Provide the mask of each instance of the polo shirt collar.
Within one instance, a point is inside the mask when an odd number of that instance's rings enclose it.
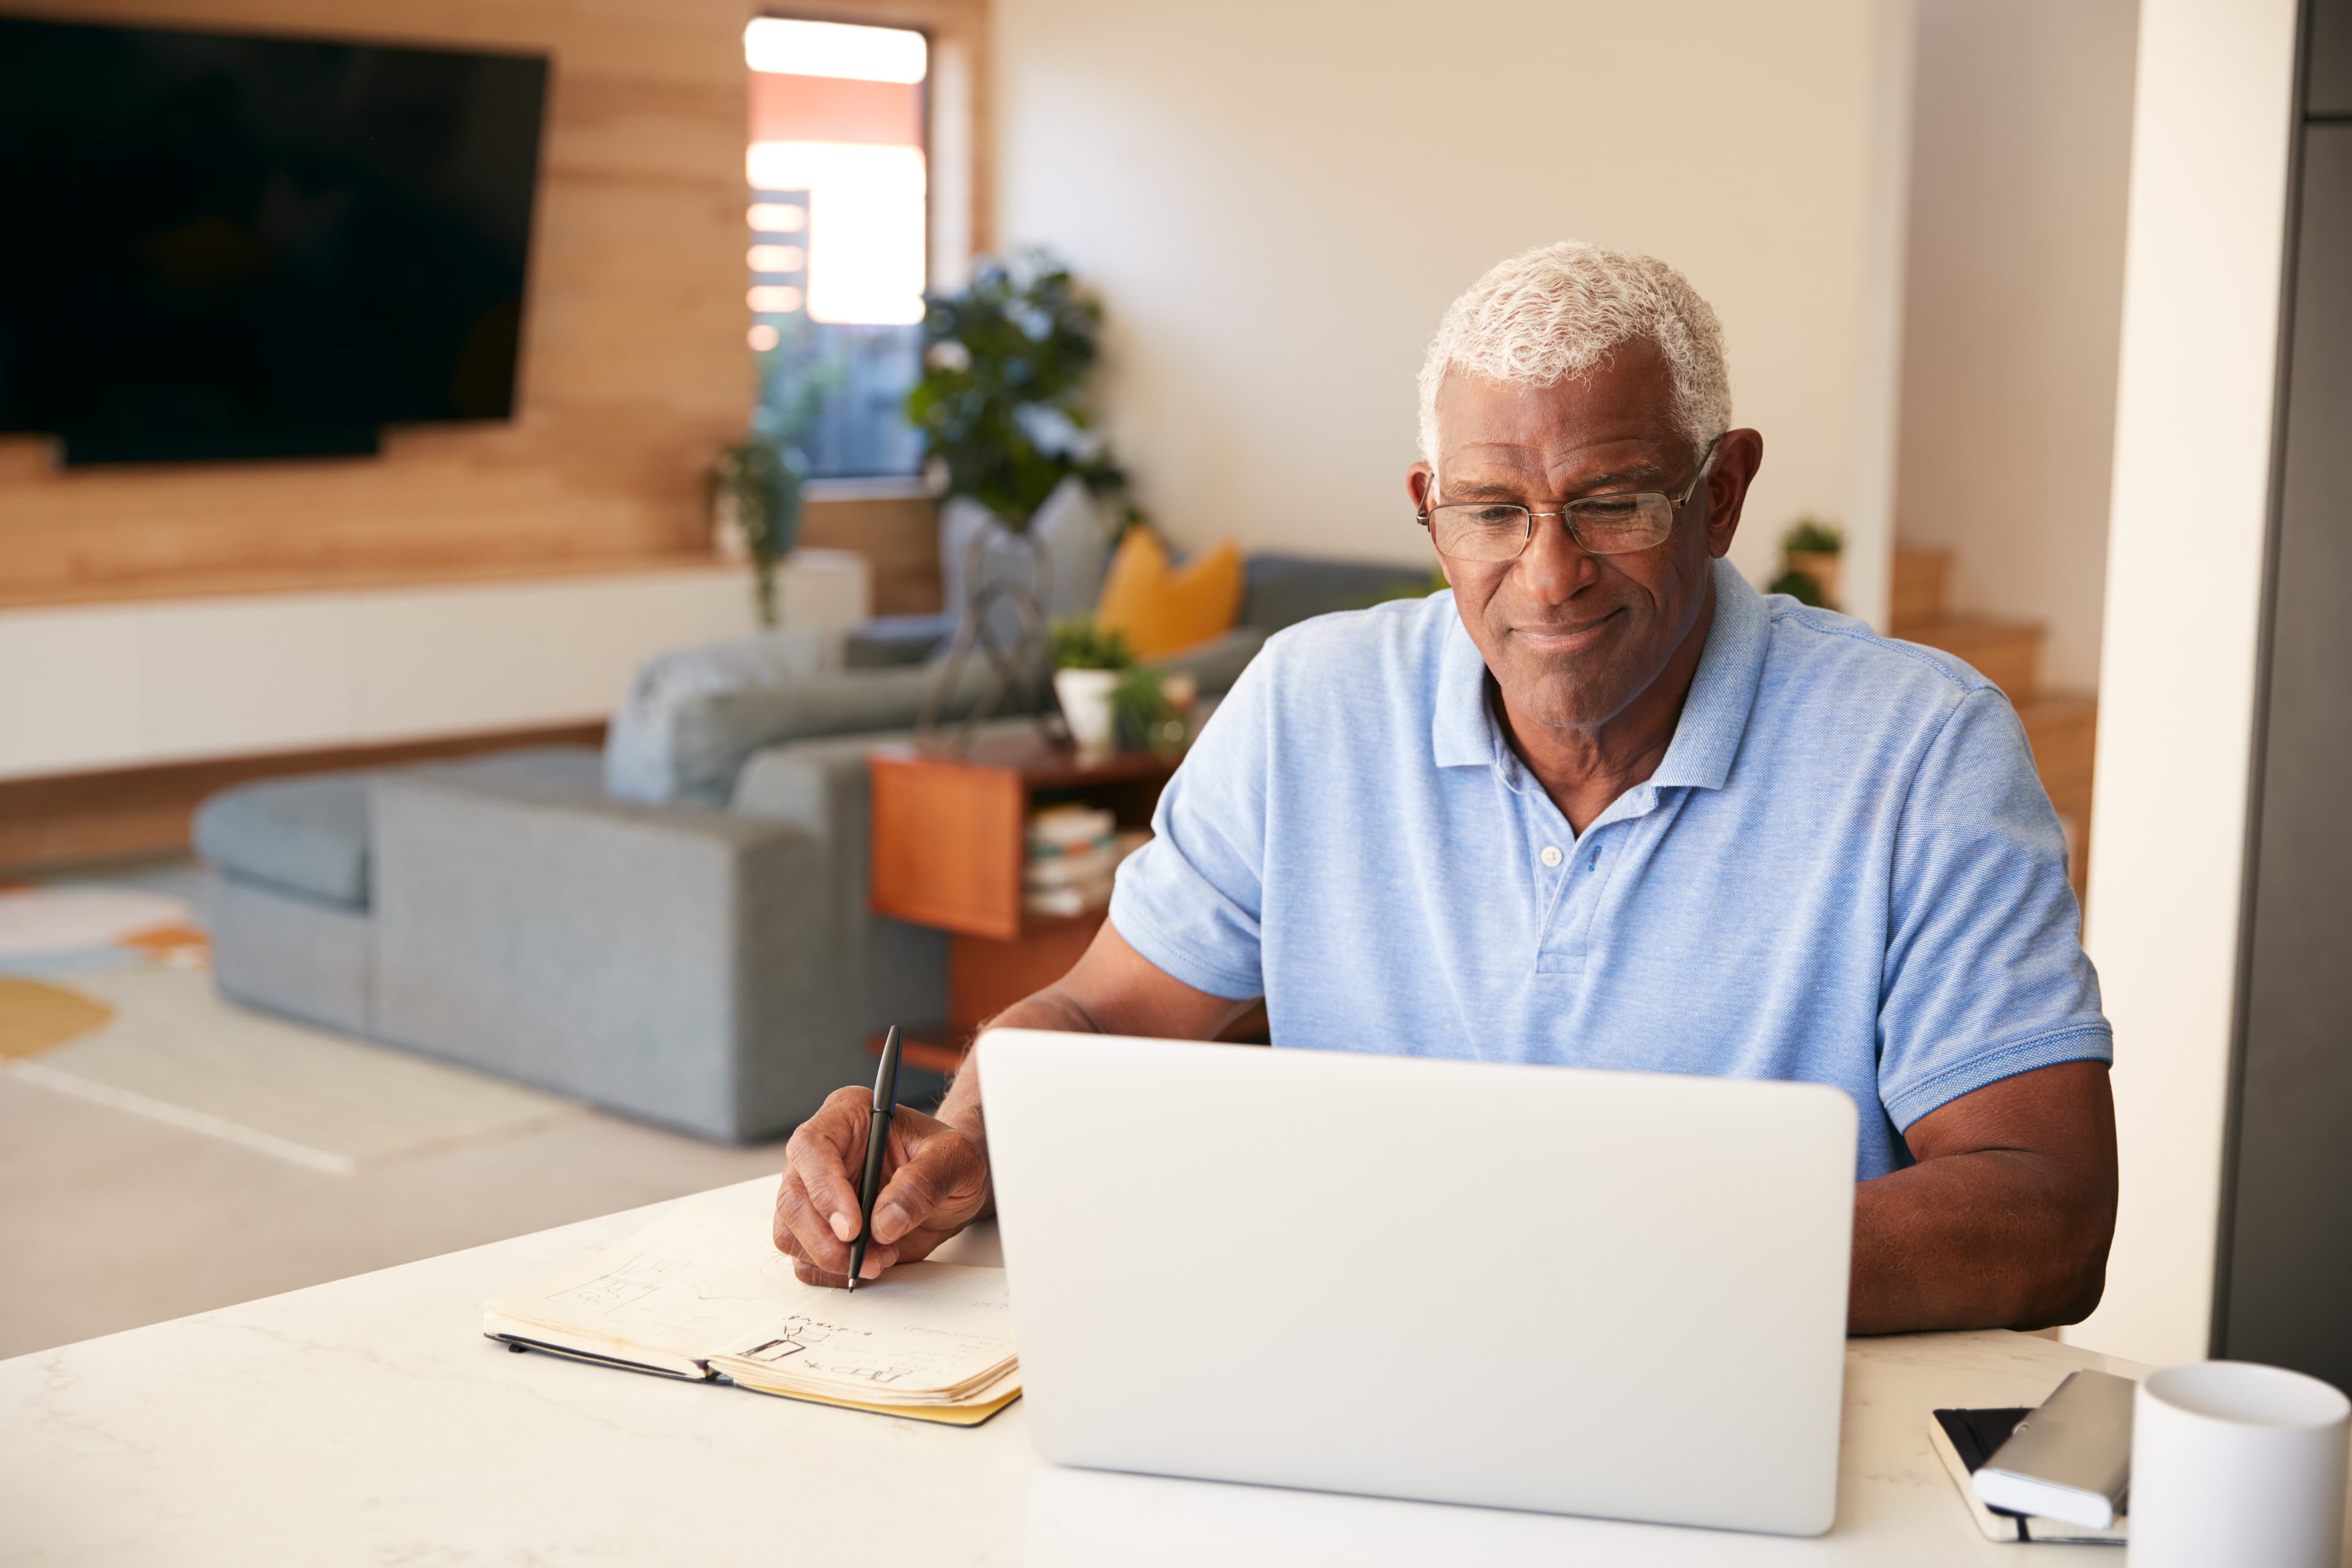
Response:
[[[1769,611],[1762,597],[1727,560],[1712,563],[1717,604],[1702,658],[1667,753],[1647,784],[1654,787],[1720,788],[1726,784],[1759,685],[1770,628]],[[1443,604],[1448,624],[1440,655],[1432,731],[1433,751],[1436,766],[1496,766],[1510,780],[1521,771],[1487,702],[1487,667],[1448,597]]]
[[[1446,623],[1442,640],[1432,731],[1434,762],[1439,767],[1486,766],[1507,767],[1515,761],[1492,714],[1487,699],[1488,671],[1482,654],[1471,638],[1451,595],[1445,596],[1439,610]]]
[[[1716,789],[1725,785],[1755,701],[1770,633],[1770,612],[1762,596],[1726,558],[1713,562],[1716,606],[1706,643],[1669,749],[1648,783],[1654,787],[1685,786]]]

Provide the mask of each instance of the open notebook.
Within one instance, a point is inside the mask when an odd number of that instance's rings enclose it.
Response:
[[[901,1265],[855,1293],[803,1285],[772,1242],[764,1215],[717,1205],[688,1202],[604,1253],[485,1304],[484,1332],[511,1344],[698,1381],[729,1381],[758,1392],[951,1424],[976,1425],[1018,1396],[1020,1390],[1003,1269],[927,1261]]]

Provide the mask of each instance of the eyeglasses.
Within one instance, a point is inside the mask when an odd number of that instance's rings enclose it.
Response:
[[[1558,511],[1537,511],[1519,504],[1480,501],[1440,504],[1424,508],[1417,519],[1430,532],[1436,550],[1446,557],[1463,562],[1498,563],[1517,559],[1531,540],[1537,517],[1558,516],[1581,550],[1595,555],[1627,553],[1653,548],[1668,539],[1679,510],[1687,504],[1709,471],[1719,437],[1703,452],[1696,472],[1678,495],[1653,492],[1597,495],[1569,501]]]

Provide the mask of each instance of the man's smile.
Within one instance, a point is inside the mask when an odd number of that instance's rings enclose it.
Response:
[[[1511,627],[1510,637],[1534,652],[1545,655],[1570,654],[1591,647],[1613,628],[1625,613],[1622,606],[1601,616],[1573,623],[1544,623]]]

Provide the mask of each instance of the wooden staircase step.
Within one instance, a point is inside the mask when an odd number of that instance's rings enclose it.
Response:
[[[2097,698],[2093,692],[2045,691],[2016,703],[2041,779],[2056,809],[2088,821],[2095,759]]]
[[[1898,543],[1895,549],[1890,606],[1890,623],[1898,626],[1907,623],[1923,624],[1945,618],[1952,552],[1947,550],[1910,547]]]
[[[1894,636],[1945,651],[1967,662],[2017,703],[2035,694],[2040,654],[2045,632],[2039,624],[1974,616],[1949,616],[1925,622],[1895,621]]]

